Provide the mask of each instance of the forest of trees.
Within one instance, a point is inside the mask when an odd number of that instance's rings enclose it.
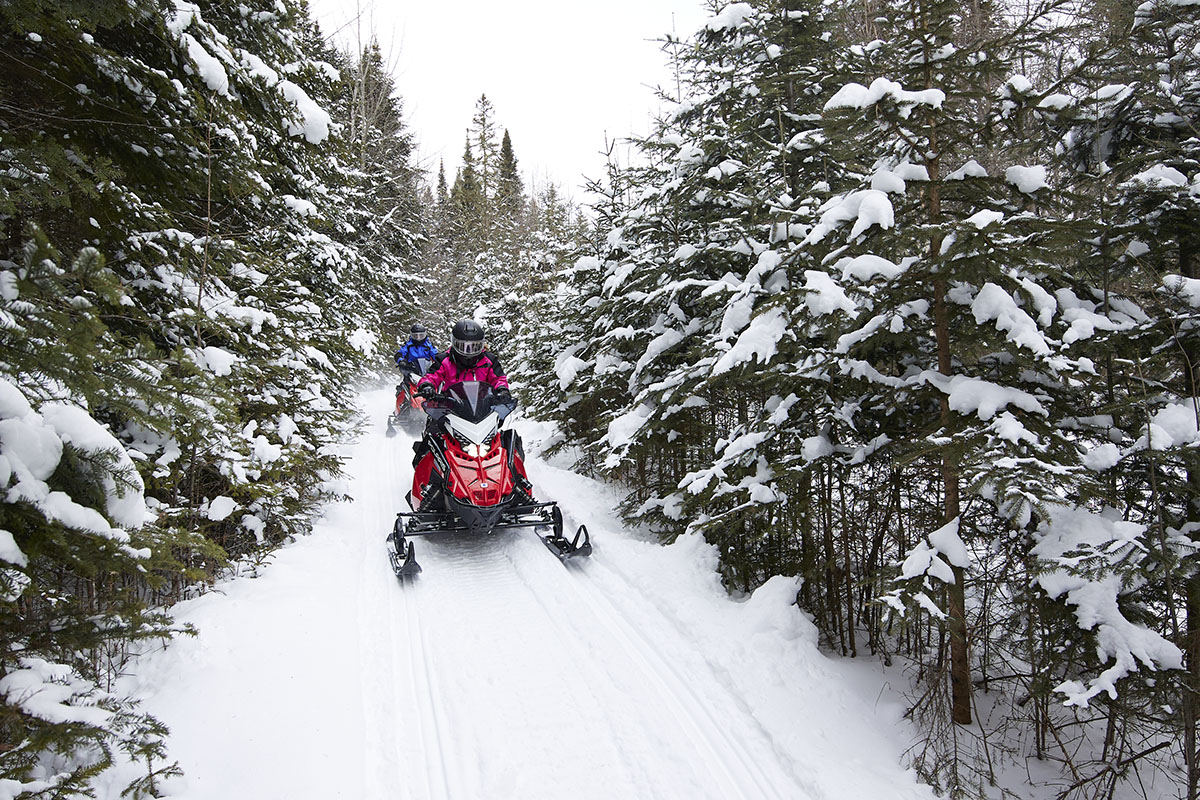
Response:
[[[254,568],[339,494],[337,444],[352,434],[354,390],[417,318],[441,333],[463,315],[485,322],[528,413],[558,423],[557,446],[582,469],[626,488],[625,516],[664,539],[700,535],[719,548],[726,587],[745,594],[779,573],[803,576],[798,605],[814,618],[829,651],[896,664],[909,679],[910,716],[923,734],[910,759],[925,780],[954,797],[1020,796],[1006,766],[1033,755],[1050,769],[1059,798],[1200,796],[1200,6],[1186,0],[1041,2],[755,0],[714,6],[706,27],[663,48],[679,78],[652,133],[634,141],[636,156],[591,182],[587,214],[550,181],[535,185],[486,94],[475,104],[457,172],[418,162],[397,87],[377,43],[344,53],[328,43],[302,3],[13,2],[0,5],[0,541],[0,783],[13,796],[78,797],[118,757],[147,765],[131,796],[156,796],[159,779],[174,770],[160,724],[110,688],[133,655],[180,632],[164,608],[233,572]],[[18,700],[29,686],[52,685],[63,701],[49,715]]]
[[[461,165],[448,182],[443,162],[438,164],[433,192],[427,203],[429,242],[422,264],[422,274],[433,283],[419,305],[421,319],[433,323],[436,339],[446,334],[456,319],[474,318],[487,325],[493,345],[503,352],[510,339],[527,330],[523,323],[533,309],[528,299],[551,290],[555,278],[585,252],[593,252],[592,227],[580,208],[552,181],[526,188],[509,130],[500,128],[496,111],[484,93],[477,102],[465,138]]]
[[[110,689],[132,654],[181,632],[163,609],[228,573],[254,569],[277,544],[307,531],[323,504],[340,494],[337,445],[352,432],[356,375],[377,359],[388,313],[399,300],[412,305],[410,273],[425,244],[411,139],[376,47],[352,56],[329,47],[301,4],[277,2],[255,11],[226,3],[179,4],[140,0],[131,3],[17,2],[0,5],[0,444],[0,782],[5,796],[80,797],[116,757],[140,761],[147,772],[129,796],[154,796],[159,778],[175,769],[162,748],[163,727]],[[22,703],[42,686],[59,704]]]
[[[554,418],[584,465],[628,487],[625,514],[666,538],[699,534],[720,548],[727,587],[745,593],[780,572],[804,576],[799,599],[835,652],[901,662],[912,682],[910,715],[925,733],[912,762],[927,781],[954,796],[1000,796],[1008,763],[1034,754],[1062,774],[1057,797],[1198,796],[1197,715],[1200,710],[1200,386],[1200,229],[1197,215],[1200,7],[1186,2],[993,3],[767,0],[724,5],[692,40],[667,43],[683,86],[629,168],[613,168],[596,211],[604,245],[562,277],[571,295],[557,306],[565,336],[533,363],[559,380],[538,382],[536,407]]]

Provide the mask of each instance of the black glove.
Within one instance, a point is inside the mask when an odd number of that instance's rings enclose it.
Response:
[[[514,402],[514,400],[509,389],[504,387],[501,387],[494,390],[494,398],[497,402],[504,403],[509,403]]]
[[[420,396],[426,399],[432,398],[436,393],[434,386],[430,383],[426,383],[419,386],[417,392]]]

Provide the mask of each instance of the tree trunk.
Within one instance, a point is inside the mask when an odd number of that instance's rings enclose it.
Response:
[[[1186,671],[1183,702],[1184,746],[1187,775],[1187,800],[1196,800],[1200,795],[1200,767],[1197,749],[1197,719],[1200,714],[1200,577],[1193,576],[1187,583],[1186,595],[1187,617],[1186,640]]]
[[[950,648],[951,664],[950,671],[952,704],[951,715],[954,723],[971,724],[971,682],[965,613],[965,572],[961,567],[952,566],[954,582],[948,588],[947,628],[950,635]],[[951,371],[948,315],[945,296],[946,284],[944,278],[935,280],[935,323],[938,348],[939,371],[948,377]],[[951,452],[943,451],[941,469],[944,492],[944,524],[951,522],[960,516],[960,487],[957,461]],[[950,431],[951,416],[948,395],[943,394],[940,400],[942,429],[946,432]]]

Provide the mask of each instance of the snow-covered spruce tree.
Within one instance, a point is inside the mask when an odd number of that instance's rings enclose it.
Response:
[[[321,36],[300,10],[281,7],[255,12],[217,5],[210,9],[185,8],[167,18],[169,34],[187,54],[176,69],[194,75],[201,85],[182,97],[186,111],[203,115],[190,123],[198,140],[174,156],[201,178],[173,203],[159,202],[172,227],[159,222],[136,237],[123,264],[155,320],[160,345],[184,356],[177,374],[183,392],[199,387],[177,443],[158,441],[146,449],[156,458],[178,446],[179,458],[162,458],[152,475],[175,519],[187,528],[201,523],[224,547],[237,553],[306,529],[309,516],[323,496],[322,484],[338,463],[322,446],[338,437],[348,395],[343,370],[355,368],[357,345],[377,326],[356,298],[370,286],[371,277],[353,251],[335,241],[342,199],[334,182],[343,172],[327,150],[332,120],[313,95],[330,102],[338,74],[325,60]],[[152,195],[163,187],[150,184],[138,194]],[[189,376],[189,362],[202,371]]]
[[[425,210],[421,195],[421,174],[413,164],[413,137],[404,119],[403,107],[377,41],[373,39],[356,56],[342,56],[340,95],[335,113],[339,121],[344,120],[344,136],[353,169],[345,174],[343,191],[348,191],[345,235],[338,237],[355,246],[364,269],[360,301],[381,316],[383,340],[389,343],[403,339],[413,318],[427,316],[416,311],[433,290],[434,278],[419,273],[416,262],[425,242]]]
[[[564,390],[571,382],[571,369],[579,363],[574,354],[583,348],[590,337],[590,329],[586,327],[588,304],[598,291],[599,264],[590,252],[590,226],[579,211],[563,197],[558,187],[551,182],[530,200],[527,227],[528,244],[519,267],[523,280],[516,288],[521,302],[513,305],[515,335],[509,339],[509,372],[519,389],[519,398],[524,407],[544,419],[556,418],[561,411],[579,399],[577,395],[564,395]]]
[[[479,229],[473,233],[479,238],[483,249],[490,250],[493,244],[497,215],[496,202],[500,164],[500,148],[495,108],[484,93],[477,102],[468,135],[476,158],[476,175],[481,195],[485,200],[480,210]]]
[[[479,179],[479,165],[468,133],[465,143],[461,166],[450,189],[446,218],[447,237],[450,243],[451,271],[447,277],[449,288],[447,299],[450,304],[450,318],[458,318],[469,315],[473,308],[469,289],[474,278],[476,258],[484,252],[485,246],[481,233],[486,212],[487,197],[483,192]]]
[[[444,163],[439,163],[438,175],[429,202],[423,205],[424,229],[427,233],[418,260],[421,284],[426,288],[418,308],[420,319],[436,332],[435,341],[441,345],[442,333],[453,324],[458,287],[456,282],[455,233],[456,220],[453,214],[450,190],[446,180]]]
[[[50,613],[27,593],[5,597],[3,611],[21,622],[6,626],[0,672],[15,676],[5,692],[3,775],[23,781],[66,772],[83,781],[106,761],[95,754],[120,737],[118,718],[95,713],[77,726],[69,716],[55,719],[54,746],[63,758],[40,755],[52,742],[37,732],[23,708],[17,655],[69,664],[76,672],[49,671],[52,681],[96,681],[107,656],[119,660],[129,640],[166,630],[137,604],[176,597],[186,583],[206,578],[227,562],[305,529],[339,462],[328,446],[344,433],[350,380],[379,317],[355,298],[372,292],[372,277],[345,238],[348,195],[328,113],[337,75],[302,5],[169,5],[146,1],[116,7],[7,4],[0,10],[0,49],[5,60],[0,113],[0,237],[7,311],[0,368],[31,408],[11,402],[12,418],[68,423],[80,415],[103,423],[122,445],[111,457],[98,454],[101,426],[63,429],[64,456],[25,472],[5,471],[4,486],[23,516],[2,526],[21,550],[5,549],[54,601]],[[58,543],[75,531],[100,538],[118,521],[101,488],[122,483],[109,475],[122,458],[133,458],[149,512],[134,555],[107,545],[87,551]],[[21,320],[40,291],[43,307],[56,309],[37,359],[18,357]],[[44,484],[89,509],[64,522],[22,493]],[[96,637],[56,616],[77,611],[112,633]],[[61,274],[54,251],[84,253]],[[47,401],[71,405],[47,415]],[[146,748],[157,734],[145,727]]]
[[[444,280],[446,284],[447,318],[473,317],[479,309],[483,317],[487,316],[486,307],[503,296],[508,274],[496,274],[500,263],[495,250],[497,177],[499,173],[499,145],[496,141],[496,120],[494,108],[484,94],[477,101],[471,125],[466,132],[462,162],[449,191],[449,202],[441,209],[446,239],[449,243],[451,270]]]
[[[515,266],[521,257],[524,247],[526,204],[524,188],[509,131],[505,129],[499,153],[495,199],[495,246],[503,262]],[[524,277],[519,270],[513,270],[513,278]]]
[[[816,264],[801,242],[816,220],[815,213],[845,169],[831,154],[819,115],[823,104],[839,85],[845,48],[833,38],[838,21],[830,5],[802,2],[765,2],[729,6],[698,34],[696,53],[712,97],[695,104],[695,113],[720,121],[743,168],[730,175],[710,171],[701,196],[712,193],[740,213],[721,222],[754,251],[743,272],[724,276],[717,295],[724,303],[718,327],[708,333],[708,345],[718,356],[706,366],[701,394],[713,402],[714,445],[682,479],[673,497],[689,530],[699,531],[722,548],[729,583],[747,590],[775,573],[798,571],[804,575],[806,601],[832,639],[841,618],[838,613],[841,552],[833,545],[831,525],[820,525],[833,519],[816,500],[831,477],[811,447],[835,415],[828,399],[830,377],[820,362],[829,319],[814,313],[820,305],[806,301],[807,278]],[[840,644],[854,649],[853,631]]]
[[[1103,292],[1092,298],[1097,313],[1120,324],[1098,325],[1090,339],[1105,380],[1099,404],[1105,412],[1095,430],[1088,464],[1103,473],[1112,502],[1137,529],[1125,536],[1130,546],[1084,547],[1083,566],[1095,580],[1120,581],[1123,613],[1173,641],[1185,653],[1185,671],[1166,681],[1105,674],[1109,680],[1077,680],[1068,685],[1072,702],[1105,717],[1112,732],[1103,755],[1108,762],[1140,747],[1138,743],[1169,730],[1179,737],[1189,799],[1200,795],[1200,757],[1197,731],[1200,703],[1200,567],[1196,560],[1200,506],[1200,465],[1195,456],[1200,345],[1196,339],[1200,241],[1200,212],[1194,184],[1200,169],[1196,119],[1200,111],[1200,12],[1184,3],[1148,2],[1122,13],[1098,4],[1097,65],[1084,88],[1057,103],[1071,123],[1064,149],[1089,206],[1106,224],[1090,249],[1087,266],[1102,279]],[[1076,639],[1085,664],[1097,636],[1093,627]]]
[[[1075,633],[1047,612],[1038,625],[1025,623],[1058,596],[1047,583],[1031,588],[1055,537],[1056,507],[1100,493],[1092,474],[1081,465],[1077,420],[1091,407],[1097,377],[1094,362],[1071,349],[1094,314],[1094,289],[1077,266],[1076,242],[1091,230],[1070,215],[1067,198],[1049,191],[1047,166],[1032,162],[1030,143],[1044,142],[1042,96],[1010,65],[1045,39],[1055,8],[1046,5],[1014,26],[966,15],[954,4],[928,3],[896,11],[879,45],[866,49],[863,73],[881,75],[867,85],[849,84],[828,103],[831,140],[853,141],[867,179],[827,207],[808,241],[829,248],[832,273],[820,280],[835,282],[854,321],[834,345],[843,372],[857,379],[845,389],[855,395],[854,427],[882,433],[886,455],[938,475],[941,505],[901,567],[902,589],[888,599],[904,612],[919,607],[943,624],[949,639],[947,716],[960,724],[971,721],[972,663],[987,671],[1002,663],[1036,665],[1017,688],[1045,703],[1071,664],[1053,657],[1053,649]],[[935,741],[922,766],[931,779],[963,792],[968,778]],[[930,664],[927,700],[941,700],[946,674]],[[994,664],[968,651],[971,640],[987,654],[1008,653]],[[1144,664],[1169,667],[1169,653],[1161,648]],[[1120,647],[1107,652],[1125,670],[1125,659]],[[995,596],[1024,598],[1015,604],[997,604]]]
[[[0,258],[0,318],[4,319],[0,373],[0,673],[0,780],[13,795],[70,797],[85,794],[90,780],[122,756],[146,764],[147,774],[132,787],[138,797],[153,793],[156,781],[178,771],[164,759],[163,726],[108,688],[133,642],[170,637],[176,631],[171,619],[146,602],[184,576],[175,555],[195,547],[186,537],[149,525],[142,480],[127,450],[87,406],[104,409],[115,382],[149,400],[158,394],[156,366],[139,342],[119,336],[103,321],[127,296],[97,250],[87,248],[65,263],[35,228],[17,263]],[[124,410],[144,419],[144,413],[126,406]]]
[[[943,506],[933,541],[942,543],[937,583],[950,640],[950,715],[958,724],[971,722],[971,682],[966,613],[967,579],[972,566],[964,540],[987,542],[1004,531],[984,513],[969,521],[963,518],[963,492],[979,493],[1022,529],[1039,505],[1055,500],[1076,469],[1075,449],[1055,423],[1063,412],[1061,394],[1074,366],[1061,352],[1054,334],[1054,291],[1068,282],[1054,256],[1066,231],[1044,198],[1046,167],[1002,161],[1020,154],[1001,152],[1005,102],[1017,102],[1028,87],[1008,74],[1008,58],[1033,42],[1018,41],[992,19],[965,18],[958,3],[921,2],[894,9],[882,44],[864,52],[868,70],[884,73],[869,85],[847,84],[825,106],[844,123],[836,133],[866,157],[867,182],[830,204],[807,240],[817,246],[850,221],[849,237],[831,246],[841,258],[842,275],[823,278],[846,284],[855,321],[837,343],[835,351],[864,364],[856,372],[877,394],[865,415],[892,417],[883,434],[911,457],[932,457],[939,461]]]
[[[721,548],[730,583],[746,589],[780,567],[785,548],[765,532],[778,529],[786,493],[771,488],[786,472],[768,465],[778,432],[790,426],[789,411],[802,415],[803,369],[776,360],[802,326],[779,300],[791,279],[785,266],[813,209],[808,196],[837,169],[821,157],[820,101],[832,59],[824,8],[818,3],[736,3],[715,17],[678,54],[683,100],[653,136],[639,143],[644,161],[620,176],[633,200],[615,220],[602,255],[606,275],[591,348],[573,356],[584,362],[571,389],[605,408],[594,436],[600,458],[638,486],[629,511],[671,537],[685,530],[690,520]]]

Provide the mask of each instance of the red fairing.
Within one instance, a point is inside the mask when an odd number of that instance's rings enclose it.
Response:
[[[447,456],[450,469],[448,484],[454,496],[460,500],[482,507],[496,505],[513,492],[513,482],[505,463],[505,454],[500,444],[500,436],[495,436],[487,452],[481,456],[470,455],[455,441],[447,449]]]
[[[415,386],[406,386],[396,397],[396,413],[398,417],[405,409],[409,407],[418,412],[422,410],[425,400],[415,393]]]
[[[426,453],[415,469],[412,489],[413,503],[414,507],[419,506],[423,493],[424,488],[429,484],[434,464],[434,459],[432,453]]]
[[[443,437],[450,473],[446,478],[446,483],[454,497],[460,501],[479,507],[492,506],[498,504],[513,493],[515,485],[506,463],[507,455],[501,444],[501,436],[495,436],[486,452],[479,456],[471,455],[453,437]],[[429,484],[433,473],[434,461],[432,454],[427,454],[415,469],[412,492],[415,504],[419,504],[425,487]],[[524,466],[517,460],[517,470],[524,477]]]

